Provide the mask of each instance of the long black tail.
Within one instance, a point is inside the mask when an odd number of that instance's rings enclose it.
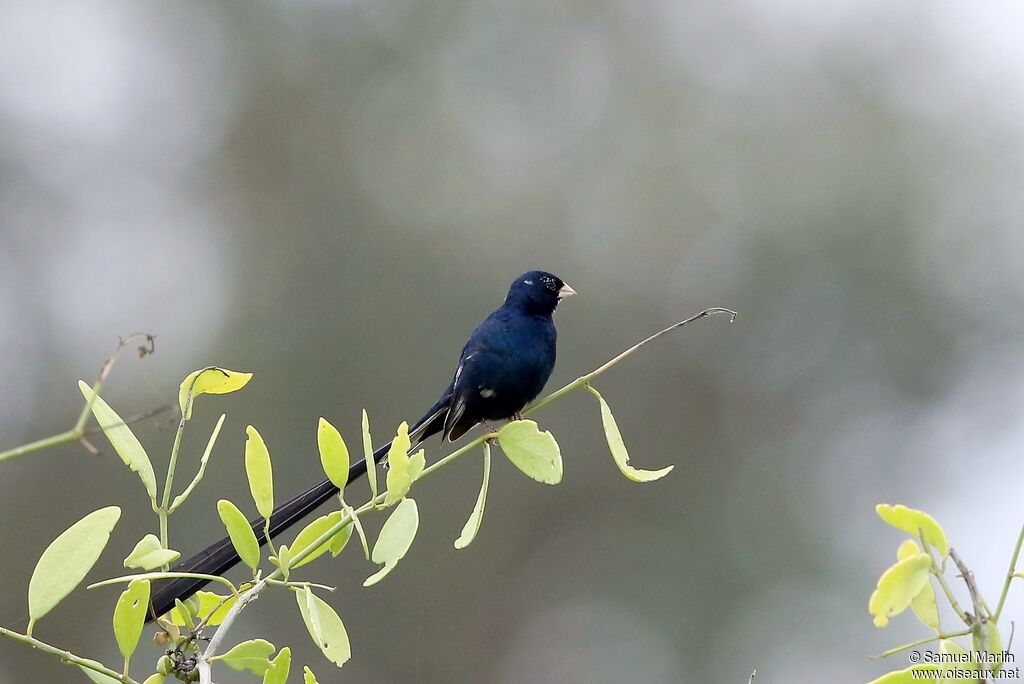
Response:
[[[339,491],[329,480],[325,480],[275,508],[270,518],[270,534],[275,537],[289,528],[334,496]],[[200,552],[169,569],[174,572],[184,572],[221,576],[241,560],[229,537],[225,537]],[[147,622],[162,616],[174,608],[176,600],[186,600],[207,584],[209,580],[189,578],[162,581],[158,588],[151,596]],[[442,406],[448,397],[447,393],[411,429],[410,434],[417,445],[425,439],[441,430],[444,422]],[[366,474],[367,465],[364,459],[350,465],[348,481],[351,482]],[[263,518],[259,517],[249,522],[261,547],[266,543]],[[374,461],[380,463],[391,447],[390,442],[374,451]]]

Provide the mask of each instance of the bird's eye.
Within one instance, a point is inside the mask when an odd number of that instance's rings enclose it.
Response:
[[[543,276],[541,279],[546,289],[553,292],[557,292],[560,286],[557,282],[556,279],[549,276]]]

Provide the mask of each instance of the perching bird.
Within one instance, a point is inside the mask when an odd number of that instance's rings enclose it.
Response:
[[[556,331],[552,316],[560,300],[576,293],[557,276],[541,271],[530,271],[513,281],[502,306],[489,315],[472,334],[462,350],[452,381],[439,399],[409,430],[414,447],[440,431],[444,440],[454,441],[479,423],[517,418],[521,410],[542,391],[554,367],[556,355]],[[335,495],[339,491],[328,479],[274,509],[270,523],[271,536],[278,535]],[[174,567],[171,571],[218,575],[222,574],[241,560],[228,537]],[[185,600],[206,584],[206,580],[187,578],[166,582],[153,594],[148,618],[152,620],[171,611],[176,599]],[[366,462],[361,460],[350,466],[349,481],[366,473]],[[250,522],[261,546],[266,542],[261,518]],[[374,451],[374,460],[379,463],[388,453],[390,443]]]

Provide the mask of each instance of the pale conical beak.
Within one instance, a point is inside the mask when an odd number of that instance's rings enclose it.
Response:
[[[559,289],[558,294],[558,300],[564,299],[573,295],[578,294],[572,287],[567,284],[563,284],[563,286]]]

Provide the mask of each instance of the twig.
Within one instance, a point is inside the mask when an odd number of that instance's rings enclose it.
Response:
[[[971,621],[963,610],[945,579],[940,565],[935,560],[930,547],[925,538],[923,530],[919,529],[919,537],[922,546],[923,552],[928,554],[931,564],[930,572],[937,580],[951,606],[961,620],[970,626]]]
[[[973,629],[969,628],[960,631],[947,634],[941,634],[922,639],[892,648],[882,653],[872,657],[872,659],[883,659],[900,652],[918,646],[941,640],[949,639],[961,636],[965,636],[972,633]]]
[[[139,332],[123,338],[119,337],[117,345],[111,355],[106,359],[92,388],[94,394],[84,405],[73,427],[67,431],[1,452],[0,453],[0,462],[12,459],[24,455],[71,442],[82,440],[85,432],[85,425],[91,412],[93,404],[100,393],[102,387],[109,375],[121,351],[134,339],[145,338],[146,344],[139,347],[140,357],[153,353],[155,349],[155,335]]]
[[[210,660],[216,656],[218,651],[233,623],[246,605],[256,599],[268,582],[264,579],[258,582],[250,589],[242,593],[237,601],[228,612],[204,651],[197,659],[196,668],[199,673],[199,684],[213,684],[212,680]]]
[[[973,573],[966,565],[959,556],[955,549],[950,548],[949,554],[959,570],[964,580],[971,598],[975,613],[975,622],[979,623],[988,620],[988,611],[984,604],[984,600],[978,590]]]
[[[994,621],[998,621],[1002,611],[1012,581],[1015,575],[1017,562],[1024,542],[1024,526],[1022,524],[1011,559],[1010,564],[1004,584],[996,610],[992,617]]]
[[[60,649],[37,639],[0,626],[0,635],[24,643],[44,652],[58,657],[64,662],[74,664],[78,666],[104,675],[124,684],[139,684],[129,676],[106,667],[101,664],[74,654],[66,650]]]
[[[757,673],[757,669],[754,669],[751,674],[748,680],[748,684],[753,684],[753,682],[755,678]]]

